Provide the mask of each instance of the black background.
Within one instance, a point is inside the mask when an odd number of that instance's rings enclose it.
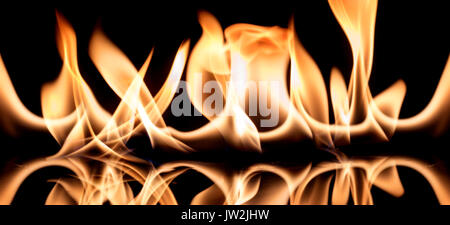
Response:
[[[232,24],[242,22],[270,26],[276,25],[286,27],[290,17],[294,15],[297,32],[300,40],[319,66],[327,84],[331,67],[336,66],[341,70],[348,81],[352,63],[351,50],[344,34],[332,13],[326,1],[264,2],[231,1],[227,2],[187,2],[145,3],[126,1],[122,2],[84,3],[74,1],[50,5],[26,3],[12,6],[0,5],[0,53],[19,96],[29,110],[40,116],[40,89],[42,84],[56,78],[61,67],[61,61],[57,53],[55,37],[55,9],[61,12],[72,24],[77,34],[79,65],[82,75],[91,87],[99,102],[108,110],[112,111],[119,103],[119,99],[103,80],[88,56],[88,46],[91,34],[95,26],[100,24],[108,36],[133,62],[138,69],[154,46],[155,53],[147,75],[147,84],[153,93],[157,92],[169,71],[174,54],[183,40],[190,38],[192,47],[201,35],[201,30],[197,20],[197,11],[201,9],[207,10],[216,16],[224,28]],[[444,1],[379,1],[375,33],[374,63],[370,83],[370,87],[374,96],[399,79],[403,79],[407,85],[407,93],[400,116],[404,118],[417,114],[427,105],[435,90],[450,52],[450,36],[447,31],[450,26],[448,15],[449,10]],[[163,154],[151,148],[145,135],[132,140],[130,145],[137,149],[136,153],[159,164],[169,160],[188,159],[219,162],[233,169],[244,167],[260,161],[290,165],[334,159],[331,155],[317,149],[310,142],[279,144],[275,146],[264,146],[268,153],[261,155],[248,154],[226,148],[220,152],[183,156]],[[449,131],[439,137],[432,137],[426,133],[396,134],[389,143],[373,143],[353,145],[340,149],[350,156],[406,155],[425,160],[444,169],[450,167],[448,149]],[[40,133],[24,129],[20,136],[12,137],[1,130],[0,167],[4,174],[10,165],[38,157],[51,155],[60,149],[49,133]],[[406,191],[404,196],[397,199],[375,188],[373,192],[375,204],[437,204],[436,199],[430,187],[420,175],[409,169],[400,168],[400,175]],[[53,185],[46,180],[67,175],[68,171],[48,167],[37,172],[28,178],[20,189],[15,200],[14,204],[42,204]],[[177,185],[173,185],[173,189],[180,203],[185,204],[196,194],[211,183],[201,175],[189,172],[177,179]],[[175,118],[166,113],[165,117],[167,124],[181,130],[193,130],[206,122],[205,118]]]

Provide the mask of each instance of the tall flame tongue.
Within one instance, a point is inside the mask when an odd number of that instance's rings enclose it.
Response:
[[[33,114],[23,105],[16,93],[2,61],[0,59],[0,117],[6,131],[18,136],[20,126],[38,130],[48,130],[61,146],[60,150],[52,156],[31,161],[4,175],[0,181],[0,204],[10,204],[23,181],[32,173],[44,167],[53,166],[65,167],[75,173],[74,177],[54,180],[55,185],[45,201],[49,204],[177,204],[177,200],[169,186],[173,180],[188,170],[194,170],[210,179],[214,184],[193,197],[192,204],[327,204],[330,198],[332,204],[347,204],[351,196],[355,204],[373,204],[371,189],[374,185],[394,196],[401,196],[404,192],[396,166],[408,167],[422,174],[431,185],[440,203],[450,205],[450,181],[448,175],[417,160],[401,157],[380,157],[372,159],[349,159],[336,150],[334,146],[346,145],[358,137],[369,136],[379,141],[387,141],[396,132],[421,130],[426,129],[436,134],[446,131],[450,123],[450,91],[448,87],[450,80],[450,62],[448,61],[434,95],[425,109],[412,118],[398,118],[406,90],[406,84],[400,80],[376,96],[372,96],[368,84],[372,67],[375,22],[377,1],[351,1],[329,0],[330,7],[349,40],[353,56],[353,66],[348,86],[340,70],[333,68],[330,75],[331,108],[328,102],[327,86],[317,65],[298,40],[292,21],[288,28],[259,26],[247,24],[235,24],[223,30],[218,21],[208,12],[199,12],[199,20],[204,33],[193,49],[188,62],[189,41],[182,43],[174,58],[172,67],[165,82],[154,97],[143,81],[152,57],[153,50],[140,69],[136,69],[128,58],[98,28],[93,32],[88,54],[106,82],[121,100],[112,115],[102,107],[83,78],[78,68],[75,32],[68,22],[57,12],[58,33],[58,49],[63,62],[60,74],[56,80],[44,85],[41,92],[42,117]],[[262,143],[313,139],[319,148],[326,148],[338,155],[339,162],[325,162],[318,165],[292,168],[263,164],[258,164],[243,170],[227,169],[224,165],[192,162],[168,162],[156,168],[149,162],[132,155],[126,144],[133,135],[147,132],[153,148],[184,153],[210,150],[219,144],[227,145],[240,150],[263,152]],[[210,122],[200,128],[189,131],[180,131],[167,126],[162,116],[169,107],[177,91],[187,61],[186,86],[192,106]],[[130,180],[142,184],[139,193],[134,194],[129,184]],[[333,110],[335,124],[330,124],[329,109]],[[204,102],[214,102],[216,107],[212,107]],[[225,108],[217,107],[223,103]]]

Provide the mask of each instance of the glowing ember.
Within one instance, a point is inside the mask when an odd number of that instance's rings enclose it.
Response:
[[[191,204],[329,204],[347,204],[350,196],[355,204],[373,204],[371,188],[375,186],[396,197],[405,193],[397,171],[397,166],[410,168],[425,176],[441,204],[450,204],[450,179],[446,174],[420,161],[403,157],[380,157],[372,159],[347,159],[335,146],[349,145],[353,139],[369,136],[374,141],[388,141],[395,132],[429,130],[438,135],[448,129],[450,110],[450,65],[448,61],[434,95],[425,109],[411,118],[398,118],[406,90],[406,84],[400,80],[376,96],[372,96],[368,83],[372,68],[375,22],[377,1],[348,1],[330,0],[329,5],[350,42],[354,62],[350,82],[346,83],[340,71],[335,68],[331,71],[329,90],[318,67],[295,36],[293,19],[288,28],[259,26],[248,24],[235,24],[223,30],[217,20],[208,12],[199,12],[199,21],[204,33],[189,55],[189,40],[182,43],[174,58],[172,67],[164,84],[154,97],[143,81],[152,57],[152,51],[141,68],[136,69],[128,58],[98,29],[94,31],[90,44],[89,55],[106,82],[122,100],[112,115],[102,107],[83,78],[78,68],[75,32],[63,16],[58,13],[58,48],[63,64],[59,77],[53,82],[44,85],[41,92],[42,118],[27,110],[15,92],[4,65],[0,61],[0,100],[2,117],[10,118],[9,122],[3,124],[5,129],[15,135],[18,125],[49,131],[62,148],[55,155],[31,161],[2,176],[0,188],[0,204],[10,204],[22,182],[31,174],[42,167],[55,166],[65,167],[74,173],[75,177],[58,179],[46,200],[46,204],[102,204],[108,202],[114,204],[177,204],[177,200],[169,186],[174,179],[188,170],[195,170],[210,179],[214,184],[196,195]],[[312,138],[319,148],[327,148],[338,156],[338,162],[324,162],[318,165],[293,168],[263,164],[254,165],[244,170],[231,172],[216,164],[186,161],[165,163],[157,168],[147,161],[131,154],[126,144],[135,134],[148,133],[152,147],[179,152],[212,151],[215,143],[224,143],[238,150],[263,152],[262,143],[284,140],[295,142]],[[191,103],[196,109],[195,113],[208,119],[209,123],[198,129],[184,132],[167,126],[161,114],[170,109],[175,116],[191,116],[191,109],[182,108]],[[129,181],[137,181],[143,186],[137,194],[133,193]],[[276,174],[278,179],[264,179],[263,173]],[[329,108],[333,110],[335,124],[330,124]],[[186,81],[180,80],[186,65]],[[179,86],[184,92],[176,96]]]

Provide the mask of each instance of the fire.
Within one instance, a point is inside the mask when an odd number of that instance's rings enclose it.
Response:
[[[144,81],[152,56],[152,50],[141,68],[136,68],[124,53],[111,42],[99,28],[94,31],[89,48],[89,55],[105,81],[121,101],[113,113],[107,112],[98,101],[78,69],[76,38],[73,28],[61,14],[57,13],[58,36],[58,50],[63,63],[60,74],[55,81],[45,84],[41,91],[42,117],[33,114],[22,103],[15,91],[4,64],[0,59],[0,102],[4,129],[14,135],[18,135],[18,126],[26,126],[32,129],[48,131],[61,146],[60,150],[52,156],[31,161],[2,176],[0,190],[0,204],[10,204],[20,185],[31,173],[48,166],[63,166],[75,173],[74,177],[54,180],[55,185],[47,197],[45,204],[177,204],[177,199],[170,187],[171,182],[187,170],[194,170],[211,180],[213,185],[199,193],[192,200],[192,204],[329,204],[348,204],[350,196],[355,204],[374,204],[370,189],[375,186],[396,197],[401,196],[404,192],[396,167],[408,167],[423,175],[429,183],[441,204],[450,204],[450,180],[448,175],[418,160],[404,157],[378,157],[371,159],[351,159],[339,152],[336,147],[350,144],[352,140],[369,136],[375,141],[388,141],[395,132],[428,130],[438,135],[448,129],[450,110],[450,62],[448,61],[432,99],[423,111],[411,118],[398,118],[407,86],[401,79],[376,96],[372,96],[368,83],[372,69],[377,1],[351,1],[329,0],[330,7],[349,40],[353,56],[353,65],[350,81],[347,85],[342,74],[336,67],[330,73],[329,93],[319,68],[297,38],[292,19],[288,28],[259,26],[248,24],[235,24],[223,30],[219,22],[208,12],[199,12],[199,21],[204,33],[189,54],[190,41],[183,42],[174,57],[172,66],[165,82],[155,96],[151,94]],[[313,139],[319,148],[331,149],[337,156],[337,161],[293,168],[266,164],[256,164],[244,170],[229,170],[218,164],[187,161],[169,162],[157,167],[150,162],[132,155],[126,144],[135,134],[147,133],[153,147],[176,152],[212,151],[213,143],[222,143],[236,149],[263,153],[262,143],[284,141],[297,142],[306,139]],[[180,131],[166,125],[162,116],[171,106],[186,69],[186,95],[197,111],[210,121],[201,128],[189,131]],[[141,183],[141,188],[137,194],[133,193],[129,181]],[[335,124],[330,124],[329,109],[333,110]],[[261,175],[268,173],[276,176],[269,179]],[[207,82],[215,85],[205,89]]]

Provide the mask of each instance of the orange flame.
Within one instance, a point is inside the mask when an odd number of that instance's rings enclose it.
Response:
[[[327,86],[317,65],[296,37],[293,21],[288,28],[268,27],[246,24],[235,24],[223,30],[218,21],[208,12],[199,12],[199,21],[204,33],[193,49],[188,62],[189,41],[182,43],[174,59],[172,67],[164,84],[154,97],[143,81],[151,60],[153,50],[140,69],[136,69],[124,53],[120,50],[97,28],[90,42],[89,55],[104,79],[122,101],[112,114],[105,110],[97,100],[78,69],[75,31],[61,14],[57,13],[58,33],[58,49],[63,62],[60,74],[56,80],[44,85],[41,92],[42,117],[33,114],[22,103],[16,93],[2,61],[0,59],[0,105],[4,128],[12,134],[18,134],[18,125],[25,125],[33,129],[48,130],[62,147],[55,155],[29,162],[2,177],[0,189],[0,204],[9,204],[23,181],[32,173],[44,167],[58,166],[69,168],[76,176],[54,180],[55,185],[47,197],[46,204],[102,204],[106,202],[114,204],[178,204],[169,186],[172,181],[187,170],[194,170],[209,178],[214,184],[192,198],[192,204],[312,204],[347,204],[350,195],[355,204],[374,204],[370,189],[375,186],[394,196],[400,197],[404,191],[397,170],[398,166],[411,168],[423,175],[430,184],[441,204],[450,204],[450,181],[448,176],[420,161],[402,157],[381,157],[369,160],[340,157],[338,162],[325,162],[315,166],[309,165],[302,168],[289,168],[264,164],[255,165],[241,171],[228,171],[220,165],[187,161],[166,163],[156,168],[149,162],[130,154],[126,144],[135,133],[148,132],[152,146],[171,151],[187,152],[211,150],[209,143],[225,143],[237,149],[262,152],[261,143],[286,140],[299,141],[306,138],[314,139],[318,146],[330,148],[349,144],[351,140],[364,136],[376,137],[378,141],[388,141],[395,132],[427,129],[439,135],[449,127],[450,100],[450,64],[448,60],[434,95],[425,109],[412,118],[398,118],[407,86],[400,80],[373,98],[368,83],[372,68],[375,22],[377,1],[350,1],[330,0],[329,5],[350,42],[354,62],[348,86],[337,68],[331,70],[329,87],[335,124],[330,124]],[[191,103],[209,122],[201,128],[185,132],[166,126],[162,115],[169,107],[179,85],[186,64],[186,83]],[[267,106],[279,106],[279,124],[268,129],[259,125],[267,115],[250,116],[252,101],[242,99],[255,91],[260,95],[277,91],[269,82],[280,83],[280,96],[270,99]],[[217,113],[211,113],[211,109],[205,108],[204,102],[211,94],[201,92],[206,81],[217,81],[226,107]],[[138,194],[133,193],[128,181],[138,181],[142,187]],[[247,86],[256,81],[263,84],[252,90]],[[334,175],[334,185],[330,184]],[[275,175],[268,178],[265,174]]]

